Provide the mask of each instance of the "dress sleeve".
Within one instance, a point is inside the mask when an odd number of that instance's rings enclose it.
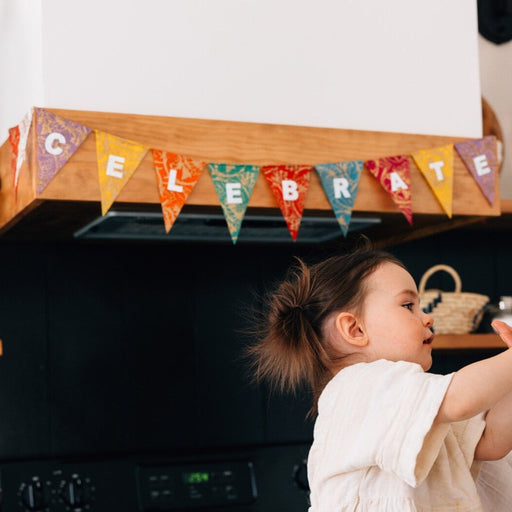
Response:
[[[328,406],[333,416],[325,430],[325,455],[327,463],[337,467],[337,471],[351,471],[377,465],[383,470],[394,474],[411,486],[416,487],[428,474],[437,456],[450,427],[449,424],[434,425],[434,421],[453,375],[438,375],[425,373],[418,364],[380,360],[372,363],[355,365],[341,371],[349,370],[340,381],[336,392],[320,405]],[[344,427],[338,430],[338,424]],[[343,381],[348,385],[343,387]]]

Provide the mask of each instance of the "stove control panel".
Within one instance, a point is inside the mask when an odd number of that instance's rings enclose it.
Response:
[[[256,485],[253,466],[250,461],[235,461],[147,466],[139,466],[137,473],[137,484],[140,510],[149,511],[203,508],[230,505],[244,505],[252,503],[257,497]]]
[[[86,512],[90,509],[95,497],[95,488],[89,477],[83,477],[77,473],[65,474],[59,468],[43,476],[38,475],[34,475],[20,483],[17,493],[19,510],[23,510],[27,512],[37,511],[46,512],[51,512],[52,510],[82,512]]]

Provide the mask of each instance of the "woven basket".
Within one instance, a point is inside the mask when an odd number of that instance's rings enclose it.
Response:
[[[434,319],[434,331],[438,334],[466,334],[475,330],[482,319],[485,305],[489,302],[489,296],[475,293],[461,292],[461,280],[457,272],[451,266],[440,264],[432,267],[425,272],[419,283],[420,306],[424,311],[431,314]],[[437,271],[447,271],[452,277],[455,283],[455,292],[446,292],[435,289],[425,290],[426,282]]]

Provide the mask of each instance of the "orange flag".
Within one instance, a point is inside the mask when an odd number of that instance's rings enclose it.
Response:
[[[275,166],[265,166],[260,169],[269,184],[277,200],[293,240],[297,239],[299,229],[305,204],[306,197],[309,186],[310,174],[313,167],[304,165],[279,165]]]
[[[152,150],[159,191],[166,232],[169,232],[185,203],[187,198],[199,179],[204,167],[206,163],[201,161],[188,158],[178,154],[155,149]]]
[[[379,181],[382,186],[388,193],[404,215],[411,226],[412,224],[412,199],[410,185],[410,170],[409,161],[407,155],[397,155],[399,156],[386,157],[365,162],[367,168]]]
[[[95,130],[99,181],[101,194],[102,216],[107,212],[123,188],[130,179],[149,149],[137,143],[116,137],[101,131]]]

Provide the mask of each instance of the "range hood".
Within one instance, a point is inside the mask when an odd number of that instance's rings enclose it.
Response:
[[[116,240],[139,240],[175,242],[182,241],[231,242],[225,219],[222,214],[206,213],[181,213],[169,233],[165,232],[162,214],[150,212],[109,211],[75,232],[73,237],[81,239]],[[264,243],[283,243],[291,240],[285,221],[276,215],[265,215],[247,214],[244,218],[237,242]],[[343,236],[337,221],[334,216],[303,216],[296,243],[316,243],[327,242]],[[380,224],[380,217],[355,217],[350,224],[349,233]]]

